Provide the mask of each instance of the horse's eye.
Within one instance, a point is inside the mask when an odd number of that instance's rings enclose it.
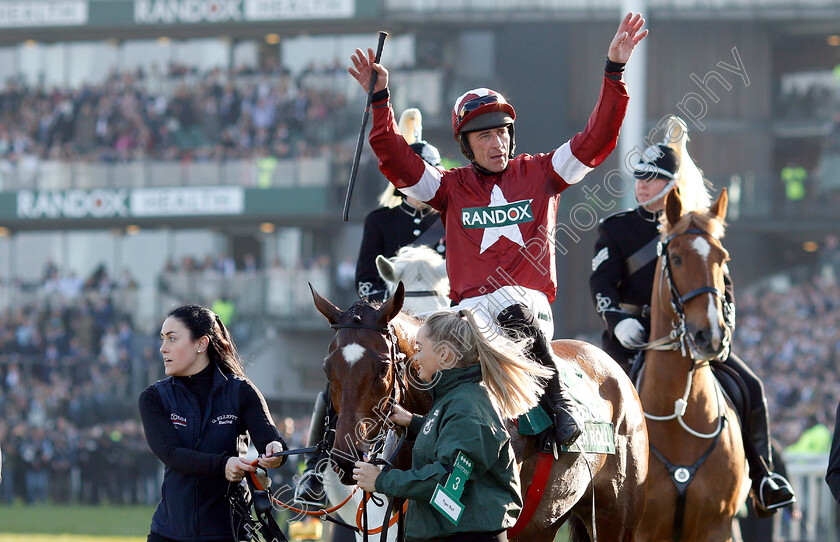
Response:
[[[682,260],[680,256],[678,255],[672,255],[671,258],[672,265],[677,266],[683,265],[682,264]]]
[[[390,361],[384,361],[381,363],[380,370],[380,377],[384,377],[388,375],[391,366]]]

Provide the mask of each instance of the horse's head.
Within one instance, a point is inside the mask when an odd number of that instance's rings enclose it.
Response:
[[[436,251],[424,246],[407,246],[400,249],[395,257],[388,259],[380,255],[375,261],[380,275],[387,285],[389,295],[393,295],[398,283],[402,282],[405,286],[405,309],[416,314],[439,310],[448,306],[449,283],[447,276],[445,261]]]
[[[324,370],[330,383],[332,404],[338,415],[332,458],[343,484],[353,484],[352,473],[353,462],[369,451],[374,442],[384,435],[383,423],[390,414],[391,400],[405,405],[407,390],[401,384],[402,373],[397,359],[401,351],[409,356],[413,355],[416,327],[408,330],[409,322],[392,322],[398,317],[404,298],[404,286],[399,284],[394,295],[378,307],[359,301],[344,312],[312,289],[315,307],[327,318],[335,332],[324,363]],[[412,405],[406,405],[411,411]]]
[[[720,241],[725,229],[724,221],[728,200],[725,188],[719,197],[708,210],[684,212],[678,191],[673,190],[666,196],[664,229],[662,235],[661,255],[653,301],[660,304],[666,314],[670,315],[673,322],[684,321],[687,340],[692,358],[699,360],[708,360],[719,356],[727,346],[730,336],[724,313],[724,277],[728,253]]]

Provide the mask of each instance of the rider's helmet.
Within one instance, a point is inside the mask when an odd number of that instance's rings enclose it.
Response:
[[[453,135],[459,143],[462,153],[472,161],[474,156],[466,140],[465,133],[504,126],[507,126],[510,136],[509,158],[513,158],[515,145],[514,132],[515,110],[500,93],[486,88],[478,88],[469,91],[460,96],[455,102],[452,114]]]
[[[665,187],[644,204],[648,205],[662,198],[675,186],[678,187],[684,210],[696,210],[708,207],[711,202],[707,182],[689,154],[687,148],[688,136],[686,123],[680,118],[672,115],[667,118],[665,125],[667,134],[661,143],[648,147],[640,159],[634,166],[634,174],[636,178],[649,180],[660,178],[668,181]]]

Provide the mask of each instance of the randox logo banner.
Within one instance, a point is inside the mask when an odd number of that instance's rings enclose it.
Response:
[[[230,186],[213,187],[190,187],[119,189],[105,189],[31,192],[22,190],[16,194],[16,213],[18,218],[26,219],[97,218],[232,215],[245,213],[245,191],[242,187]]]
[[[43,218],[79,218],[88,216],[97,218],[114,217],[129,217],[127,190],[103,190],[90,191],[80,190],[72,190],[64,192],[53,191],[38,192],[22,191],[17,194],[17,217],[22,218],[32,219]]]
[[[464,208],[462,210],[462,223],[465,228],[482,228],[508,226],[532,221],[534,220],[531,205],[531,200],[522,200],[501,206]]]
[[[242,21],[242,0],[134,0],[134,19],[136,23],[144,24],[177,23],[189,23]]]

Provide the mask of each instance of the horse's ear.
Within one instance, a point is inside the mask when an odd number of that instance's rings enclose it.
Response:
[[[392,283],[396,282],[396,278],[394,272],[394,267],[390,260],[379,254],[376,259],[376,266],[380,276],[386,281]]]
[[[711,216],[716,218],[721,221],[725,220],[728,204],[728,196],[727,189],[724,187],[722,190],[720,195],[716,201],[712,205],[709,209],[709,212]]]
[[[399,313],[403,305],[405,293],[405,288],[402,281],[400,281],[393,295],[381,305],[378,311],[377,318],[377,322],[383,326],[395,318]]]
[[[665,213],[669,224],[673,226],[677,223],[682,215],[682,202],[679,195],[679,191],[675,188],[672,188],[665,197]]]
[[[330,324],[337,324],[342,311],[336,306],[328,300],[317,293],[313,286],[309,282],[309,285],[313,298],[314,303],[318,311],[328,320]]]

